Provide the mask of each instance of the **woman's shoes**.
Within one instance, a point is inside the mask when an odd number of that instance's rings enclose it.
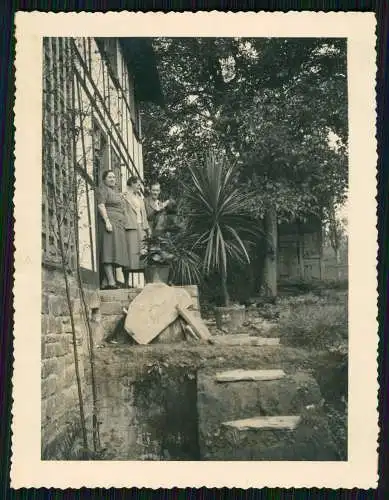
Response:
[[[105,286],[101,289],[106,290],[115,290],[119,288],[118,286],[114,285],[109,285]]]

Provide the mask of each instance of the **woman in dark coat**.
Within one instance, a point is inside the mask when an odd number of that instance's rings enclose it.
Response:
[[[115,190],[116,179],[113,171],[109,170],[104,172],[102,176],[103,184],[98,190],[97,195],[97,203],[99,214],[100,261],[103,265],[105,274],[108,284],[105,289],[117,289],[114,269],[118,267],[126,268],[129,260],[125,231],[125,202],[121,193]]]

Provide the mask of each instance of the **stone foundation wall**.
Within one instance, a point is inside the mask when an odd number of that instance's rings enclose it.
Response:
[[[72,332],[69,309],[66,296],[65,283],[61,269],[45,267],[42,269],[41,348],[41,454],[43,460],[65,460],[73,457],[72,446],[79,441],[81,433],[79,402],[74,357]],[[115,327],[123,316],[123,307],[127,308],[130,302],[140,293],[141,289],[102,291],[83,285],[93,337],[94,345],[99,344]],[[87,328],[82,312],[76,277],[69,275],[70,292],[75,323],[77,348],[81,383],[88,433],[91,429],[91,386]],[[185,287],[193,301],[193,309],[199,314],[198,287]],[[160,342],[169,342],[179,340],[170,334],[161,336]],[[91,446],[91,439],[89,434],[89,446]]]
[[[94,341],[97,346],[104,338],[115,330],[124,316],[123,309],[128,309],[130,304],[143,289],[138,288],[122,289],[110,291],[108,290],[100,291],[100,307],[94,318],[96,326],[94,332]],[[151,343],[173,343],[185,340],[184,334],[178,321],[175,321],[155,339]],[[177,287],[174,288],[184,288],[191,297],[192,301],[191,308],[195,314],[200,316],[200,308],[198,287],[193,285],[189,286]],[[127,334],[123,336],[128,340]]]
[[[69,309],[66,297],[65,283],[62,271],[58,269],[44,267],[42,270],[41,347],[41,451],[42,459],[66,459],[73,442],[81,433],[79,404],[74,357],[72,332]],[[88,378],[88,355],[87,332],[85,322],[81,314],[81,306],[75,277],[69,275],[70,289],[75,322],[80,374],[86,416],[88,421],[90,417],[91,405],[91,390]],[[93,311],[98,309],[100,305],[98,291],[84,287],[85,294],[90,316],[93,317]]]

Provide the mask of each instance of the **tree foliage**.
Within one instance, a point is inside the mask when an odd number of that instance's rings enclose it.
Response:
[[[164,110],[148,104],[143,110],[144,150],[145,173],[149,178],[158,176],[165,188],[175,195],[180,195],[180,182],[189,180],[189,168],[204,162],[204,156],[209,149],[220,150],[239,164],[242,189],[249,191],[255,188],[257,195],[252,205],[252,213],[260,218],[269,207],[276,208],[279,218],[287,220],[312,214],[325,215],[327,207],[342,203],[347,189],[347,98],[346,43],[340,39],[307,38],[301,39],[258,38],[254,39],[220,38],[156,38],[153,42],[166,101]]]

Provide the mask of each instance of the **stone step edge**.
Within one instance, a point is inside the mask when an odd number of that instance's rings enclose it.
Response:
[[[134,289],[129,289],[107,290],[100,290],[99,293],[101,302],[108,302],[126,299],[126,298],[130,297],[134,297],[140,293],[142,289],[132,288]]]
[[[251,370],[237,369],[235,370],[229,370],[222,372],[217,373],[215,376],[215,380],[220,383],[232,382],[245,381],[265,381],[278,380],[284,378],[286,375],[284,371],[280,369],[260,370]]]
[[[223,422],[222,426],[242,431],[251,430],[285,430],[294,431],[301,421],[301,416],[257,416],[259,417],[246,418],[246,419]]]
[[[223,336],[215,335],[211,337],[215,345],[232,346],[242,345],[249,346],[275,346],[280,344],[280,337],[268,337],[246,336],[242,334],[241,338],[233,337],[229,340],[227,339],[228,335]],[[222,337],[225,340],[221,340]]]
[[[101,301],[110,301],[115,300],[119,297],[128,296],[135,296],[141,293],[144,288],[133,287],[135,288],[119,288],[115,290],[101,290],[103,289],[98,290],[98,295],[99,293]],[[194,298],[198,297],[198,290],[190,287],[182,286],[174,286],[174,288],[186,290],[191,297]]]

